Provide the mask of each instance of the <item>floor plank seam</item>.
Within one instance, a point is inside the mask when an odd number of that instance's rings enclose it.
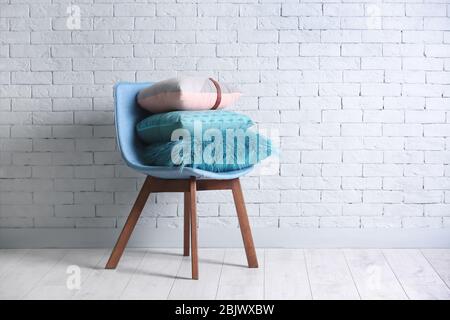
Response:
[[[408,300],[411,300],[410,296],[409,296],[404,287],[402,282],[400,280],[397,274],[391,264],[389,260],[385,254],[384,250],[381,250],[381,252],[387,263],[389,267],[393,273],[396,279],[400,285],[406,296]]]
[[[121,292],[118,297],[118,300],[122,300],[121,299],[133,278],[139,268],[144,262],[145,258],[149,253],[150,249],[146,249],[145,253],[144,254],[139,262],[134,269],[128,280],[126,284],[121,291]]]
[[[182,269],[183,262],[188,259],[190,258],[190,256],[188,257],[183,256],[182,259],[180,259],[179,265],[176,272],[175,277],[173,277],[172,283],[170,287],[170,289],[167,295],[166,300],[169,300],[171,294],[174,286],[177,279],[183,279],[179,277],[179,274]]]
[[[266,253],[267,249],[263,249],[263,300],[266,300]]]
[[[344,257],[344,259],[346,263],[347,269],[349,273],[355,287],[358,294],[360,300],[364,300],[363,299],[361,295],[360,291],[356,282],[353,274],[349,265],[347,257],[344,250],[340,249],[340,250]]]
[[[434,272],[436,273],[439,278],[450,291],[450,287],[447,283],[442,277],[440,273],[437,271],[432,263],[426,256],[420,248],[419,251],[421,254],[431,267]]]
[[[306,256],[305,249],[302,249],[303,256],[304,258],[305,268],[307,276],[308,283],[309,287],[310,294],[311,296],[311,300],[314,300],[311,283],[309,275],[308,265],[306,260]]]
[[[222,273],[225,261],[225,257],[227,252],[227,249],[223,250],[222,262],[220,270],[219,279],[217,287],[215,296],[213,300],[217,300],[219,290],[222,277]]]
[[[26,249],[17,259],[17,263],[18,263],[24,259],[24,257],[30,253],[31,249]],[[8,268],[1,273],[0,274],[0,281],[5,275],[6,277],[7,272],[14,266],[9,266],[9,268]]]
[[[68,252],[64,252],[61,257],[61,258],[56,261],[40,278],[35,284],[35,285],[30,288],[19,300],[25,300],[26,298],[32,291],[45,277],[59,262],[63,260],[63,258],[67,256]]]

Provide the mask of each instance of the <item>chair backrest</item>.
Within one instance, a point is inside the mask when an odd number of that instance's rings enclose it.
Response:
[[[149,114],[137,105],[136,98],[137,95],[140,90],[151,85],[152,84],[147,82],[145,83],[117,83],[114,88],[115,108],[115,120],[117,139],[122,156],[127,164],[133,167],[138,167],[142,165],[139,152],[143,146],[135,133],[135,124]]]

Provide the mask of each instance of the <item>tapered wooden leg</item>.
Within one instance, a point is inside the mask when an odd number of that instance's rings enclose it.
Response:
[[[183,255],[185,256],[189,256],[190,250],[190,193],[188,192],[184,192],[184,251]]]
[[[242,236],[246,253],[249,268],[257,268],[258,266],[257,258],[252,236],[251,230],[243,196],[242,190],[239,179],[235,179],[232,183],[232,191],[236,209]]]
[[[151,177],[147,176],[127,219],[115,246],[107,263],[105,269],[114,269],[116,268],[125,248],[134,228],[143,209],[150,194],[150,185]]]
[[[189,187],[190,213],[191,217],[190,221],[191,229],[191,252],[192,274],[192,279],[197,280],[199,279],[198,270],[198,264],[197,229],[197,224],[196,201],[196,180],[194,176],[190,180]]]

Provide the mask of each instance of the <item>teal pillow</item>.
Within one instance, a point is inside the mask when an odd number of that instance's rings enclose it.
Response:
[[[270,140],[259,134],[248,130],[243,137],[236,137],[237,130],[230,130],[234,134],[229,136],[222,130],[222,141],[212,139],[208,141],[190,140],[182,140],[160,143],[158,143],[145,147],[142,154],[143,162],[148,165],[154,166],[177,167],[190,167],[213,172],[223,172],[239,170],[245,168],[251,167],[269,156],[273,153],[273,148]]]
[[[229,111],[174,111],[166,113],[154,114],[140,121],[136,126],[137,135],[144,143],[151,144],[157,142],[167,142],[171,141],[172,132],[177,129],[184,129],[188,130],[190,134],[194,134],[194,123],[200,123],[203,131],[209,129],[214,128],[222,130],[239,128],[246,129],[253,125],[253,121],[245,115]]]

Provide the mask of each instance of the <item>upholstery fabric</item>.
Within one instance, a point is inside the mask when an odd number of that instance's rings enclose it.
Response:
[[[212,128],[222,130],[239,128],[244,129],[251,127],[254,123],[250,118],[242,114],[228,111],[173,111],[170,112],[151,115],[140,121],[136,126],[136,130],[139,137],[142,141],[149,144],[157,142],[167,142],[172,141],[171,137],[173,132],[178,129],[186,129],[192,136],[195,130],[201,130],[201,134],[205,131]]]

